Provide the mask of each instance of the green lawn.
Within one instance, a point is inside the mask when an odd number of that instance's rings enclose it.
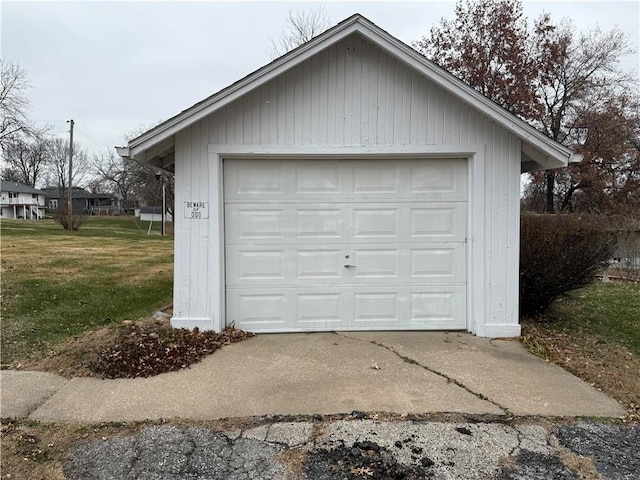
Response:
[[[640,356],[640,284],[626,283],[610,283],[596,282],[587,287],[573,292],[569,296],[554,303],[546,316],[553,321],[554,329],[573,336],[592,335],[598,337],[600,342],[607,342],[623,346],[636,355]]]
[[[147,223],[137,225],[132,217],[92,218],[76,232],[68,232],[52,221],[4,220],[0,221],[2,277],[2,309],[1,332],[2,364],[8,363],[44,353],[54,344],[93,327],[150,315],[155,309],[170,303],[172,294],[173,260],[173,238],[159,236],[159,224],[155,224],[150,236],[147,236]]]

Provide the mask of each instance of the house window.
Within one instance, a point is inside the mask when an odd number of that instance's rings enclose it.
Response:
[[[38,199],[38,195],[36,194],[32,194],[32,199],[37,201]]]
[[[58,207],[58,200],[56,199],[50,199],[49,202],[49,208],[52,209],[57,209]]]
[[[19,193],[17,192],[9,192],[9,198],[12,199],[12,198],[15,199],[19,198]]]

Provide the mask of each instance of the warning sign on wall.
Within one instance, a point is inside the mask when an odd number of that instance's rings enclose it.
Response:
[[[194,201],[184,201],[185,207],[185,218],[194,219],[204,219],[209,218],[208,207],[208,202]]]

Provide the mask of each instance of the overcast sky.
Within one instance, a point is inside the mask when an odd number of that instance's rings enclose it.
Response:
[[[103,151],[124,144],[123,134],[153,125],[176,114],[269,62],[270,41],[281,36],[288,10],[321,6],[332,22],[336,23],[358,12],[407,44],[423,36],[442,17],[453,19],[454,1],[388,2],[174,2],[15,2],[3,0],[1,4],[1,47],[2,57],[19,63],[28,74],[32,87],[28,93],[31,103],[30,117],[41,125],[50,123],[56,136],[68,138],[66,119],[75,119],[75,140],[91,151]],[[571,18],[578,30],[587,30],[597,27],[607,31],[616,25],[627,34],[637,52],[638,48],[640,10],[638,1],[620,2],[544,2],[524,1],[525,14],[531,20],[546,10],[556,22],[565,17]],[[638,72],[638,53],[625,57],[624,68]]]

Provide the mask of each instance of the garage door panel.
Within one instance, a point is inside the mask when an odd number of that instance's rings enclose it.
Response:
[[[428,194],[437,195],[440,199],[457,198],[465,199],[467,187],[467,169],[464,161],[456,160],[434,160],[432,161],[415,161],[411,163],[410,170],[410,193],[415,194]]]
[[[392,162],[383,163],[381,162],[361,162],[353,164],[353,184],[351,192],[355,194],[394,194],[394,196],[401,194],[401,175],[399,165]]]
[[[343,273],[343,255],[341,249],[332,250],[324,249],[306,249],[297,251],[296,274],[296,280],[325,280],[341,280]]]
[[[286,186],[288,183],[288,177],[284,163],[278,162],[268,162],[252,160],[244,160],[246,161],[234,162],[232,169],[225,171],[225,180],[224,185],[226,198],[238,198],[247,197],[251,198],[262,197],[271,197],[280,198],[286,194]]]
[[[313,204],[303,207],[291,204],[273,204],[259,205],[237,204],[226,204],[225,209],[225,240],[227,245],[252,245],[256,243],[270,245],[313,243],[339,243],[344,242],[345,232],[344,218],[345,212],[334,204]]]
[[[229,305],[227,311],[227,317],[230,322],[234,323],[236,327],[248,330],[265,330],[281,328],[287,324],[289,316],[287,306],[286,297],[284,293],[276,294],[272,293],[268,294],[261,293],[260,291],[248,291],[244,292],[228,290]]]
[[[466,237],[466,203],[462,202],[452,202],[448,203],[441,202],[428,205],[424,205],[416,206],[412,205],[408,207],[409,236],[412,240],[424,242],[434,242],[446,240],[451,241],[464,241]]]
[[[286,245],[281,248],[274,246],[259,247],[251,245],[227,246],[227,286],[237,286],[262,284],[268,280],[266,287],[277,286],[293,287],[311,283],[321,286],[336,285],[347,285],[360,282],[371,284],[420,284],[424,285],[451,284],[464,284],[466,277],[466,245],[462,243],[436,243],[416,246],[412,244],[386,244],[318,245]]]
[[[389,208],[389,205],[384,205],[372,204],[374,205],[360,206],[353,208],[351,225],[353,225],[353,232],[352,236],[354,240],[361,239],[378,239],[382,238],[386,239],[399,237],[399,207]]]
[[[464,283],[466,278],[466,253],[465,244],[436,244],[418,248],[410,248],[410,278],[414,281],[422,283],[435,283],[439,282],[450,283]]]
[[[286,220],[286,214],[283,208],[274,207],[250,208],[228,208],[226,209],[227,229],[227,238],[232,241],[247,241],[253,243],[260,240],[275,240],[279,242],[284,239],[284,227]]]
[[[380,280],[387,282],[391,280],[400,280],[399,267],[399,255],[397,247],[390,247],[385,249],[375,248],[354,248],[349,260],[345,259],[345,263],[355,265],[351,271],[355,280],[359,279]]]
[[[410,306],[411,310],[408,325],[417,328],[432,327],[439,328],[462,329],[466,327],[466,291],[464,286],[456,287],[441,287],[421,292],[415,291],[410,294]]]
[[[337,208],[329,208],[318,206],[295,210],[296,239],[343,239],[343,230],[342,211]]]
[[[365,322],[370,323],[400,323],[401,314],[398,310],[398,291],[392,291],[390,292],[356,292],[354,295],[354,312],[353,319],[354,325]]]
[[[344,314],[343,313],[343,301],[342,294],[338,293],[311,293],[307,294],[297,294],[297,323],[306,325],[322,323],[323,324],[330,323],[334,324],[343,323]]]
[[[334,196],[339,198],[344,190],[342,179],[342,171],[340,162],[336,161],[326,161],[321,163],[315,162],[299,162],[294,165],[295,177],[295,193],[302,196],[312,195],[316,195],[320,194],[324,197],[330,197]]]
[[[286,280],[286,274],[285,270],[286,266],[285,251],[281,249],[240,249],[235,251],[231,261],[230,276],[234,283],[239,283],[252,280],[262,282],[266,280]]]

